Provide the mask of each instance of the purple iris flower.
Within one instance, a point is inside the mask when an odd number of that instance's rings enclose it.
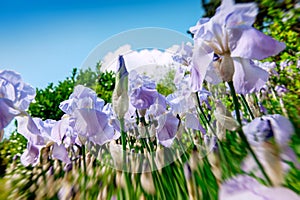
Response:
[[[174,139],[175,139],[179,124],[179,119],[172,114],[174,113],[168,112],[158,117],[158,125],[156,129],[157,131],[157,138],[162,145],[166,147],[171,147],[172,144]]]
[[[130,101],[133,106],[137,109],[139,110],[148,109],[151,105],[155,103],[155,102],[158,97],[158,93],[156,89],[156,85],[154,81],[150,80],[150,78],[146,76],[140,76],[137,72],[133,71],[129,74],[130,88]]]
[[[287,165],[284,161],[293,162],[297,168],[300,168],[300,165],[294,152],[289,146],[288,143],[292,134],[294,133],[294,128],[291,122],[286,118],[278,114],[273,115],[268,115],[256,118],[251,122],[243,126],[243,130],[249,142],[252,146],[258,158],[264,167],[274,183],[279,184],[281,183],[281,174],[289,169],[289,165]],[[254,160],[250,155],[244,161],[242,166],[243,170],[248,171],[254,171],[258,177],[262,177],[261,171],[257,169],[257,166]],[[275,143],[273,144],[271,139],[274,139]]]
[[[217,10],[215,15],[210,19],[201,19],[196,26],[189,28],[194,35],[194,45],[195,47],[192,62],[192,89],[197,92],[201,87],[208,70],[213,61],[214,55],[218,55],[219,59],[215,63],[215,68],[210,68],[217,71],[223,81],[233,81],[236,91],[239,93],[245,94],[258,91],[268,79],[268,73],[264,70],[253,63],[250,59],[255,59],[260,60],[277,54],[285,48],[284,44],[275,40],[252,27],[257,13],[257,7],[255,3],[234,4],[231,0],[224,0],[221,5]]]
[[[27,84],[22,81],[21,76],[17,73],[13,71],[7,70],[0,70],[0,131],[6,127],[11,121],[14,117],[19,115],[28,109],[29,105],[34,98],[36,93],[34,88]]]
[[[275,115],[269,115],[263,116],[259,118],[256,118],[251,122],[244,126],[243,125],[243,130],[247,137],[249,142],[253,145],[255,146],[260,145],[262,141],[263,142],[268,140],[273,137],[274,137],[276,142],[282,147],[286,146],[291,136],[294,132],[294,128],[291,122],[286,118],[278,114],[273,114]]]
[[[219,193],[219,199],[222,200],[246,200],[250,199],[261,200],[279,200],[283,199],[298,200],[300,199],[298,195],[291,190],[287,188],[281,187],[277,187],[269,188],[265,186],[260,183],[255,179],[252,177],[245,175],[240,175],[238,176],[230,179],[226,181],[220,186]]]

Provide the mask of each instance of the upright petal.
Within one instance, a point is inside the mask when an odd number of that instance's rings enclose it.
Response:
[[[267,81],[269,76],[268,72],[256,66],[251,60],[247,59],[238,58],[234,58],[233,61],[234,61],[234,65],[235,71],[233,77],[233,83],[237,93],[242,94],[246,94],[255,92],[260,90]]]

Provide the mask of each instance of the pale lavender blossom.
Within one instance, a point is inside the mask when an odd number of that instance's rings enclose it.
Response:
[[[26,114],[25,111],[28,109],[29,105],[33,100],[36,94],[35,89],[26,83],[23,82],[21,76],[17,73],[13,71],[7,70],[0,70],[0,131],[6,127],[11,121],[14,117],[20,115],[21,113]]]
[[[69,115],[73,113],[76,109],[87,108],[93,109],[101,111],[104,105],[104,100],[98,98],[96,92],[91,89],[86,87],[82,85],[77,85],[74,89],[73,93],[70,95],[69,99],[62,102],[60,104],[59,108],[64,112]]]
[[[245,94],[258,91],[265,83],[268,79],[268,73],[264,70],[254,64],[250,59],[255,59],[260,60],[277,54],[285,48],[284,44],[275,40],[252,27],[257,13],[257,7],[255,3],[234,4],[231,0],[224,0],[214,16],[210,19],[201,19],[196,26],[189,28],[194,35],[194,51],[192,65],[192,87],[195,92],[201,89],[202,83],[209,67],[213,61],[214,54],[216,54],[221,58],[217,61],[215,69],[219,72],[215,73],[220,75],[223,81],[233,81],[236,91],[239,93]]]
[[[167,96],[166,99],[167,103],[171,108],[173,113],[180,114],[184,113],[189,112],[189,110],[194,108],[195,106],[194,101],[193,103],[192,92],[190,86],[190,77],[191,76],[187,75],[183,77],[183,78],[176,86],[177,90],[173,93]]]
[[[193,48],[191,44],[189,43],[186,44],[182,43],[182,44],[175,53],[176,54],[172,57],[174,61],[179,63],[185,66],[189,66],[191,64],[193,52]]]
[[[61,161],[62,161],[67,164],[71,163],[71,161],[69,157],[68,152],[64,145],[62,144],[58,145],[57,143],[54,143],[52,153],[52,157]]]
[[[52,137],[57,134],[52,130],[59,130],[57,129],[53,129],[57,124],[58,122],[51,120],[47,120],[43,121],[39,118],[32,118],[29,116],[24,116],[20,117],[17,117],[18,125],[18,132],[24,136],[28,141],[27,150],[22,154],[21,159],[23,165],[27,166],[31,164],[35,165],[39,162],[40,150],[44,147],[49,143],[53,142],[52,156],[66,163],[70,162],[66,148],[62,142],[63,138]],[[55,143],[56,140],[59,143]]]
[[[291,190],[287,188],[281,187],[267,187],[261,184],[254,178],[246,175],[239,175],[226,181],[220,186],[219,193],[219,200],[247,200],[251,199],[260,200],[280,200],[284,199],[295,200],[299,200],[300,198],[298,195]]]

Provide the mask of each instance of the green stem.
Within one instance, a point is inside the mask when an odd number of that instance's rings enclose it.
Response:
[[[196,94],[197,102],[199,106],[200,111],[204,118],[207,124],[215,136],[217,136],[208,119],[206,116],[204,111],[201,105],[201,103],[197,92],[194,94]]]
[[[87,199],[86,193],[87,177],[86,161],[86,152],[85,145],[82,145],[82,153],[83,165],[84,175],[84,179],[83,194],[83,199]]]
[[[243,128],[241,128],[238,131],[238,133],[240,137],[244,143],[257,164],[264,176],[270,186],[274,186],[273,185],[270,179],[266,173],[263,166],[262,165],[258,159],[256,155],[252,149],[242,129]],[[236,95],[235,89],[232,81],[231,81],[229,82],[228,82],[233,100],[237,120],[240,126],[241,127],[243,126],[242,125],[239,109],[239,104],[238,99]]]
[[[252,112],[248,103],[246,100],[245,96],[242,94],[241,93],[241,98],[243,103],[250,115],[252,120],[255,118],[253,112]]]

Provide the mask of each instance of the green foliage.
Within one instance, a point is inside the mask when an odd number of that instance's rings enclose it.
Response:
[[[69,98],[69,96],[73,91],[75,83],[75,78],[77,70],[73,69],[72,75],[71,77],[67,77],[64,81],[59,82],[57,86],[56,86],[52,83],[51,83],[44,89],[36,89],[36,93],[35,102],[30,104],[29,110],[29,114],[33,117],[38,117],[44,119],[42,120],[50,119],[59,120],[63,115],[63,113],[59,108],[60,103],[65,100]]]
[[[164,78],[160,80],[157,84],[157,91],[163,95],[167,96],[168,95],[174,92],[176,89],[174,82],[175,72],[175,70],[170,70],[165,76]]]
[[[76,85],[84,85],[86,87],[93,88],[95,86],[98,74],[98,73],[94,71],[90,68],[86,69],[87,70],[80,69],[79,73],[76,78]]]
[[[0,178],[4,176],[6,167],[8,164],[12,163],[14,156],[19,156],[22,154],[26,147],[27,141],[24,137],[16,132],[14,132],[10,135],[9,139],[4,139],[0,144]]]
[[[96,92],[98,96],[108,103],[111,103],[112,94],[115,86],[115,73],[111,71],[109,72],[103,72],[99,74],[97,79],[96,84],[93,88]]]

